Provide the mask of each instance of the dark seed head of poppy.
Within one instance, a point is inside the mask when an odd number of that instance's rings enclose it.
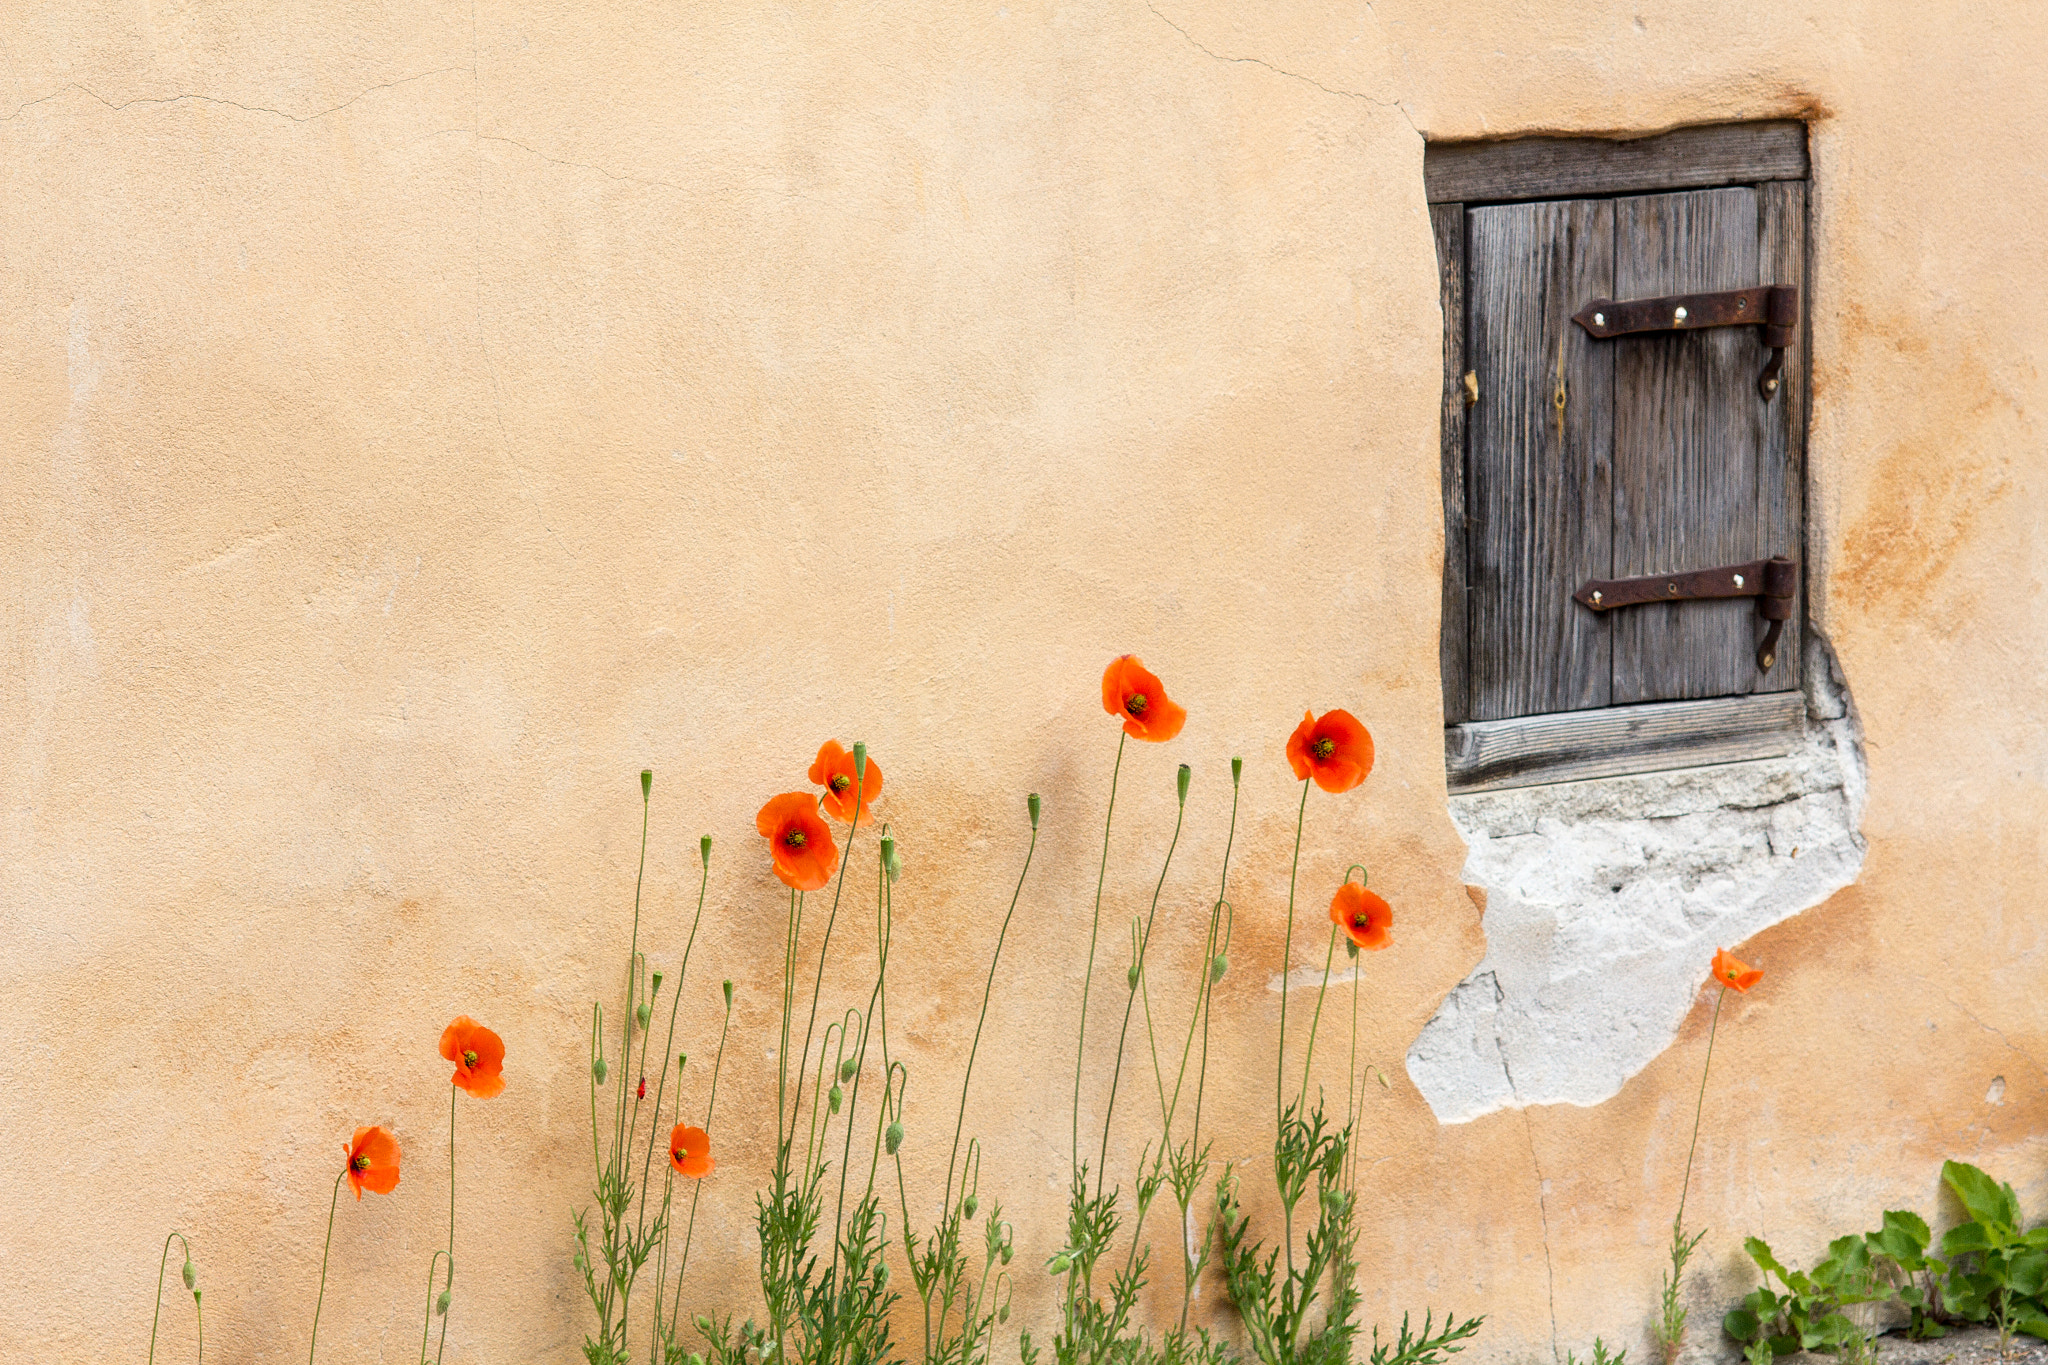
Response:
[[[784,836],[784,843],[790,848],[803,848],[807,842],[806,834],[800,829],[792,829]]]
[[[358,1155],[353,1157],[350,1164],[352,1169],[360,1171],[369,1169],[371,1164],[370,1159],[365,1155]]]
[[[1142,717],[1146,712],[1149,702],[1143,693],[1137,693],[1130,696],[1125,703],[1126,710],[1135,717]]]
[[[846,775],[842,773],[833,775],[830,781],[831,789],[836,793],[845,791],[851,784],[851,779]]]
[[[463,1066],[474,1069],[478,1064],[479,1058],[475,1050],[465,1049],[461,1054]]]
[[[1328,759],[1334,752],[1336,746],[1333,740],[1327,737],[1322,737],[1315,740],[1310,747],[1315,757],[1319,759]]]

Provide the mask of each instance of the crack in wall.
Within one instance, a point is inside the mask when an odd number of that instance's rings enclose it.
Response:
[[[1364,93],[1326,85],[1310,76],[1282,68],[1257,56],[1231,56],[1218,53],[1195,38],[1187,29],[1160,10],[1151,0],[1147,0],[1147,7],[1154,15],[1180,35],[1187,43],[1215,61],[1227,63],[1256,65],[1281,76],[1306,83],[1323,92],[1337,97],[1358,100],[1377,107],[1397,109],[1419,137],[1421,132],[1401,99],[1382,99]],[[1368,2],[1367,7],[1378,24],[1377,13]]]
[[[249,105],[227,98],[198,93],[185,93],[156,97],[137,97],[116,104],[82,83],[72,82],[48,94],[26,102],[11,113],[0,117],[0,122],[10,122],[28,109],[74,92],[82,93],[114,112],[120,112],[137,105],[166,105],[184,102],[197,102],[222,105],[252,113],[270,114],[297,123],[308,123],[341,111],[372,94],[435,76],[469,69],[462,66],[454,66],[420,73],[368,88],[333,106],[303,116],[272,107]]]
[[[1465,1122],[1496,1110],[1548,1103],[1599,1104],[1671,1044],[1702,983],[1714,947],[1735,947],[1762,930],[1821,902],[1857,877],[1865,851],[1859,828],[1865,787],[1860,733],[1831,655],[1816,632],[1808,639],[1808,715],[1801,745],[1786,758],[1453,797],[1450,812],[1469,843],[1464,880],[1485,889],[1486,957],[1446,999],[1407,1053],[1408,1072],[1442,1123]]]

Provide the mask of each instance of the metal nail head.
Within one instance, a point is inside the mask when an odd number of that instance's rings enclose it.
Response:
[[[1733,582],[1735,587],[1740,588],[1745,585],[1745,580],[1744,576],[1740,574],[1733,575]]]
[[[1667,595],[1676,596],[1679,592],[1679,585],[1674,582],[1667,584]]]
[[[1596,326],[1605,326],[1605,322],[1604,313],[1596,312],[1594,315],[1594,322]]]
[[[1688,315],[1687,311],[1683,306],[1679,306],[1674,311],[1674,321],[1682,323],[1687,319]]]
[[[1603,596],[1601,592],[1596,590],[1591,595],[1593,601],[1597,603],[1603,601]]]

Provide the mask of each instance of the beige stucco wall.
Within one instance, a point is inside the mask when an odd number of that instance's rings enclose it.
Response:
[[[72,1362],[139,1355],[162,1232],[194,1235],[216,1360],[283,1362],[303,1350],[337,1145],[358,1122],[391,1124],[408,1152],[398,1194],[342,1210],[322,1338],[331,1361],[404,1359],[447,1191],[440,1025],[466,1010],[505,1034],[509,1090],[465,1109],[455,1361],[570,1360],[587,1319],[570,1266],[569,1209],[587,1200],[583,1011],[614,990],[630,911],[639,767],[657,771],[647,898],[658,958],[677,955],[702,831],[718,839],[707,922],[686,997],[708,1030],[721,976],[742,992],[695,1281],[703,1303],[744,1309],[781,902],[750,818],[829,735],[872,744],[905,854],[895,981],[918,1161],[935,1154],[1006,885],[1022,853],[1024,791],[1048,803],[971,1115],[1028,1267],[1057,1247],[1073,1000],[1114,730],[1095,693],[1109,655],[1138,651],[1192,712],[1182,739],[1126,757],[1111,942],[1157,872],[1176,761],[1195,766],[1189,833],[1167,888],[1169,965],[1185,968],[1223,843],[1230,754],[1248,758],[1234,895],[1240,914],[1211,1098],[1220,1155],[1263,1169],[1292,788],[1279,748],[1304,705],[1350,707],[1375,729],[1381,763],[1361,793],[1309,802],[1309,924],[1347,862],[1365,861],[1399,909],[1398,947],[1372,960],[1365,1046],[1394,1080],[1365,1122],[1363,1299],[1379,1321],[1431,1304],[1490,1315],[1473,1359],[1523,1361],[1606,1337],[1642,1351],[1706,1033],[1705,996],[1674,1047],[1607,1104],[1505,1112],[1440,1129],[1398,1061],[1485,942],[1444,802],[1437,665],[1439,316],[1420,170],[1423,139],[1797,115],[1814,118],[1813,604],[1851,682],[1869,743],[1868,858],[1859,884],[1746,945],[1768,977],[1724,1018],[1690,1216],[1706,1228],[1697,1340],[1749,1280],[1741,1234],[1803,1256],[1901,1202],[1933,1212],[1941,1157],[1982,1161],[2047,1213],[2044,856],[2043,386],[2048,22],[2024,5],[1376,0],[1376,4],[733,7],[477,3],[473,6],[12,5],[0,19],[0,943],[0,1356]],[[1009,1331],[1048,1321],[1044,1279],[1025,1273]]]

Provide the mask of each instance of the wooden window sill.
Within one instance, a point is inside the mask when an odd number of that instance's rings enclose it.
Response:
[[[1764,694],[1614,707],[1450,725],[1445,732],[1448,785],[1453,794],[1635,774],[1784,756],[1792,752],[1804,732],[1805,698],[1799,690]]]

